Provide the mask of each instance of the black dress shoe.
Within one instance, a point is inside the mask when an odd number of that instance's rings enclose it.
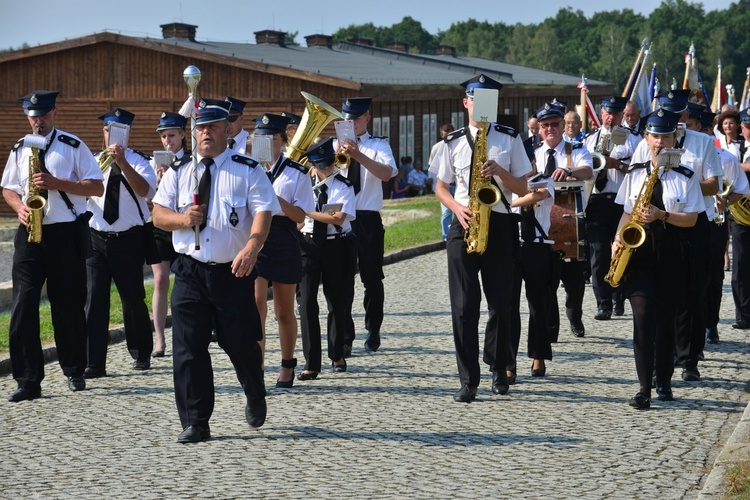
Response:
[[[106,370],[98,368],[91,367],[87,367],[84,372],[83,378],[88,379],[92,379],[97,378],[106,377]]]
[[[658,400],[663,401],[673,401],[674,399],[672,390],[670,386],[660,386],[656,388],[657,396]]]
[[[303,372],[298,373],[296,378],[301,381],[314,380],[318,377],[318,372],[314,371],[303,371]]]
[[[542,367],[540,368],[534,369],[534,364],[532,361],[531,376],[534,377],[544,377],[546,374],[546,367],[543,361],[542,363]]]
[[[571,321],[570,323],[570,327],[571,331],[576,337],[581,338],[585,336],[585,329],[583,324],[580,320],[578,321]]]
[[[689,382],[693,382],[700,381],[701,378],[700,373],[696,366],[692,368],[685,368],[682,373],[682,380]]]
[[[196,425],[192,425],[185,428],[178,436],[177,441],[180,443],[196,443],[211,438],[210,430],[208,427],[204,428],[200,426]]]
[[[133,364],[133,369],[142,371],[147,370],[150,368],[150,362],[149,358],[144,360],[135,360]]]
[[[251,427],[258,428],[264,424],[267,413],[267,406],[265,397],[263,397],[252,401],[248,400],[245,411],[246,421]]]
[[[154,358],[163,358],[165,355],[165,351],[163,350],[159,350],[161,351],[156,351],[152,352],[151,357]]]
[[[493,371],[492,378],[492,390],[493,394],[498,395],[504,395],[508,394],[510,382],[504,369],[499,371]]]
[[[637,409],[645,409],[650,408],[650,404],[651,400],[650,395],[647,395],[642,392],[638,392],[629,402],[629,405]]]
[[[624,304],[620,303],[621,304],[615,304],[613,311],[613,315],[618,317],[624,315]]]
[[[344,364],[335,364],[335,362],[332,363],[332,368],[335,373],[342,373],[347,371],[347,365],[346,360],[342,357],[343,363]]]
[[[715,344],[719,343],[719,337],[718,332],[716,327],[706,328],[706,341],[711,344]]]
[[[85,380],[83,376],[68,376],[69,388],[70,390],[76,392],[85,390],[86,385]]]
[[[20,387],[10,394],[7,399],[11,402],[17,402],[36,399],[41,397],[41,387]]]
[[[595,320],[609,320],[611,317],[611,311],[604,309],[599,309],[595,316],[594,317]]]
[[[743,319],[741,319],[736,321],[736,322],[732,324],[732,328],[737,329],[745,330],[746,329],[750,329],[750,322],[747,321]]]
[[[277,379],[276,384],[276,388],[292,388],[295,376],[294,373],[294,369],[297,365],[297,358],[293,358],[288,360],[282,359],[281,362],[281,368],[291,368],[292,370],[291,378],[287,381],[282,381],[279,379]]]
[[[477,388],[473,386],[463,385],[459,391],[454,394],[454,401],[459,402],[470,402],[476,398]]]
[[[365,350],[368,352],[375,352],[379,349],[381,342],[379,333],[370,333],[367,340],[365,342]]]

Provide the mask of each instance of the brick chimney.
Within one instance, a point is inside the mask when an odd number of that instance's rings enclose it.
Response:
[[[374,46],[374,40],[369,38],[357,37],[349,40],[348,41],[349,43],[367,46]]]
[[[196,31],[198,26],[182,23],[174,23],[159,25],[162,29],[163,38],[167,39],[170,38],[181,38],[188,39],[191,41],[195,41]]]
[[[439,45],[436,49],[435,54],[438,55],[442,55],[454,57],[456,56],[456,49],[454,46],[446,45]]]
[[[319,34],[315,34],[304,37],[306,41],[308,47],[314,47],[316,46],[330,48],[332,47],[332,43],[333,37],[331,36]]]
[[[286,34],[285,32],[270,30],[263,30],[261,31],[254,32],[256,39],[256,44],[270,44],[282,46],[285,46],[285,38]]]
[[[408,53],[409,49],[409,44],[405,42],[396,41],[396,42],[389,43],[387,46],[388,49],[401,52]]]

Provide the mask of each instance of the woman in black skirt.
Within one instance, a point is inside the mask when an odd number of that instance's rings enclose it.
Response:
[[[152,354],[154,358],[164,357],[166,346],[164,331],[168,307],[168,294],[170,282],[170,266],[176,255],[172,242],[172,233],[154,227],[153,232],[161,262],[151,265],[154,278],[154,288],[152,300],[152,309],[155,334],[156,338]],[[159,134],[165,151],[171,152],[174,156],[173,160],[178,160],[188,153],[186,143],[186,118],[176,113],[163,112],[156,130]],[[169,164],[157,163],[163,158],[155,156],[151,162],[157,176],[157,187],[165,171],[169,168]]]
[[[298,236],[298,225],[304,221],[306,213],[312,211],[315,205],[311,179],[304,166],[281,155],[282,148],[287,144],[286,128],[290,118],[279,115],[265,114],[256,120],[255,136],[272,136],[272,150],[275,161],[263,164],[272,183],[282,209],[280,213],[274,213],[268,237],[258,256],[256,266],[258,277],[255,282],[255,299],[261,318],[264,335],[261,345],[265,353],[265,322],[267,315],[267,302],[268,288],[272,285],[274,310],[279,327],[279,336],[281,355],[281,367],[275,387],[288,388],[293,386],[295,361],[294,354],[297,337],[297,322],[295,314],[295,299],[296,289],[302,278],[302,259]],[[253,152],[257,157],[262,149],[254,143]]]

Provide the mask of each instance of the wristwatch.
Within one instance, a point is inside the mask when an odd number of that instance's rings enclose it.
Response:
[[[568,176],[572,176],[573,174],[573,169],[569,167],[563,169],[567,174]]]
[[[669,216],[670,215],[669,212],[665,211],[664,217],[662,219],[663,225],[666,226]]]

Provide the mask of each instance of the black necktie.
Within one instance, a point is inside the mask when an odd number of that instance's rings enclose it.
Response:
[[[548,149],[547,151],[548,157],[545,169],[545,176],[551,176],[556,168],[556,162],[554,156],[556,151],[553,149]]]
[[[602,168],[598,173],[595,183],[595,186],[599,193],[602,193],[607,184],[608,178],[606,169]]]
[[[229,139],[228,140],[228,145],[229,149],[233,149],[236,142],[233,138]]]
[[[199,204],[206,206],[204,213],[203,221],[199,226],[201,231],[206,227],[207,219],[207,215],[209,211],[209,207],[211,187],[211,175],[210,168],[214,163],[214,159],[206,158],[201,161],[205,168],[199,183],[199,187],[198,191],[199,197]]]
[[[536,229],[534,209],[533,206],[522,207],[521,235],[524,242],[529,243],[534,241],[536,237]]]
[[[103,217],[106,222],[111,225],[119,219],[119,197],[122,178],[121,170],[116,163],[112,163],[110,174],[107,184],[104,203]]]
[[[355,194],[355,195],[359,193],[361,189],[360,164],[356,160],[352,159],[350,161],[349,172],[348,178],[352,182]]]
[[[319,246],[323,244],[327,235],[327,224],[319,221],[315,220],[313,224],[313,235],[312,235],[314,243]],[[318,197],[317,206],[317,211],[320,213],[324,205],[328,203],[327,185],[323,184],[319,189],[320,192]]]

